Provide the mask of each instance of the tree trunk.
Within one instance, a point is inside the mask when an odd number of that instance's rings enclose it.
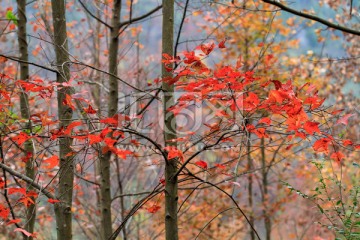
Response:
[[[266,234],[266,240],[270,240],[271,238],[271,221],[268,210],[269,212],[268,204],[269,206],[268,199],[268,170],[266,167],[266,159],[264,142],[265,142],[263,137],[261,140],[261,152],[262,172],[262,180],[263,190],[262,199],[263,205],[262,207],[264,208],[263,212],[264,218],[264,222]]]
[[[72,240],[72,202],[73,190],[74,168],[73,158],[65,155],[71,152],[72,139],[68,137],[64,137],[59,140],[59,156],[60,160],[59,179],[59,186],[57,192],[57,196],[61,202],[56,204],[55,205],[55,210],[57,230],[57,240]],[[54,30],[53,41],[55,46],[56,62],[58,68],[57,79],[57,83],[67,82],[70,77],[70,71],[68,65],[64,63],[69,60],[65,10],[65,0],[52,0],[53,30]],[[58,115],[60,122],[60,127],[66,128],[72,121],[73,110],[69,106],[62,104],[67,94],[72,94],[72,89],[69,87],[64,87],[57,91],[58,109]]]
[[[178,240],[178,235],[177,207],[178,201],[178,188],[177,177],[173,177],[177,171],[177,159],[173,159],[166,161],[165,168],[165,224],[166,240]],[[173,96],[174,90],[174,86],[163,82],[162,86],[164,94],[164,138],[165,146],[176,146],[176,142],[168,141],[176,138],[176,129],[175,118],[172,112],[167,112],[168,108],[174,105],[174,100]],[[172,57],[174,53],[173,40],[174,16],[174,0],[163,0],[162,48],[162,54],[166,53]],[[165,69],[164,65],[162,65],[162,77],[165,78],[173,75]]]
[[[26,0],[17,0],[18,18],[18,41],[20,56],[20,60],[24,61],[20,65],[20,79],[26,81],[28,80],[29,76],[29,67],[27,63],[28,59],[28,49],[27,36],[26,25],[27,21],[26,10]],[[21,118],[29,120],[25,128],[31,131],[32,126],[29,119],[30,115],[29,103],[27,94],[23,90],[20,94],[20,100]],[[30,159],[26,163],[26,176],[33,180],[35,173],[33,163],[34,149],[31,140],[26,142],[24,147],[25,151],[25,154],[31,154]],[[26,219],[25,230],[31,233],[34,233],[34,228],[36,216],[36,204],[34,203],[26,209]],[[27,190],[33,190],[32,184],[27,184]],[[28,237],[24,235],[24,240],[33,239],[32,237]],[[31,199],[35,202],[34,198]]]
[[[110,33],[109,56],[109,73],[113,74],[113,76],[109,76],[109,85],[108,108],[108,116],[113,117],[117,113],[118,109],[118,80],[114,76],[118,76],[117,75],[117,69],[119,37],[120,18],[121,6],[121,0],[114,1],[112,23],[112,27]],[[110,170],[110,166],[111,152],[108,152],[100,157],[101,191],[100,189],[101,197],[101,219],[103,239],[108,239],[112,234],[111,204],[111,193]]]

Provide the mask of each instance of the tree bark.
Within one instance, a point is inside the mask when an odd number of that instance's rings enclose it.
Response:
[[[166,240],[178,240],[178,224],[177,215],[178,193],[178,183],[175,174],[177,171],[177,159],[173,159],[169,160],[166,160],[165,169],[165,224]],[[168,108],[174,105],[174,100],[173,96],[174,90],[174,86],[163,82],[162,87],[164,94],[164,138],[165,146],[176,146],[176,142],[168,141],[176,138],[176,127],[175,118],[172,112],[167,111]],[[174,51],[173,43],[174,15],[174,0],[163,0],[163,13],[162,36],[162,52],[167,54],[173,57]],[[172,77],[172,73],[167,71],[164,65],[162,65],[162,78]]]
[[[114,77],[118,75],[117,67],[119,38],[118,34],[120,29],[120,20],[121,4],[121,0],[114,1],[112,21],[110,32],[109,57],[109,73],[114,74],[109,76],[109,84],[108,107],[108,116],[113,117],[117,113],[118,109],[118,79]],[[108,239],[112,234],[111,204],[111,193],[110,170],[110,166],[111,152],[108,152],[100,157],[100,164],[101,186],[100,192],[101,196],[101,219],[103,239]]]
[[[264,239],[268,240],[271,240],[271,217],[270,219],[268,204],[269,206],[268,199],[268,169],[266,166],[266,162],[265,147],[264,143],[265,141],[263,137],[261,140],[261,152],[262,172],[262,180],[263,190],[262,199],[263,205],[264,211],[263,209],[264,221],[266,238]]]
[[[29,77],[29,67],[27,63],[28,61],[28,49],[26,25],[27,24],[26,7],[26,0],[17,0],[18,16],[18,42],[20,55],[19,59],[23,61],[20,64],[20,79],[26,81],[27,81]],[[25,171],[25,175],[31,179],[34,179],[35,173],[33,164],[34,158],[34,149],[31,140],[26,142],[24,147],[25,151],[25,154],[31,154],[30,159],[26,162]],[[20,96],[20,106],[21,118],[29,120],[25,128],[31,132],[31,123],[29,119],[30,115],[29,103],[27,94],[23,91],[21,91]],[[25,230],[31,233],[34,233],[34,228],[36,216],[36,205],[35,203],[26,208],[26,219]],[[31,184],[27,184],[27,190],[33,190],[34,188]],[[28,237],[24,235],[24,239],[29,240],[33,239],[32,237]],[[31,199],[35,202],[34,198]]]
[[[55,209],[57,232],[57,240],[72,240],[72,202],[73,190],[74,168],[73,158],[65,155],[71,152],[72,139],[68,137],[64,137],[59,140],[59,156],[60,160],[59,179],[59,186],[57,192],[57,198],[62,202],[55,204]],[[70,77],[70,71],[68,66],[65,62],[69,60],[67,33],[65,11],[65,0],[52,0],[53,29],[54,31],[53,40],[55,48],[56,62],[58,70],[57,77],[57,82],[60,83],[67,82]],[[67,94],[72,94],[72,89],[69,87],[63,87],[57,92],[58,108],[58,115],[60,123],[60,127],[66,128],[72,121],[73,111],[68,105],[64,105],[63,102]]]

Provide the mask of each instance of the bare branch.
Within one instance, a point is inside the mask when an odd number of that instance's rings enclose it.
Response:
[[[24,181],[40,191],[41,192],[47,197],[52,199],[56,199],[54,195],[48,191],[38,184],[34,182],[34,180],[14,170],[8,166],[2,163],[0,163],[0,168],[1,168],[9,173],[13,176],[15,176],[20,179]]]
[[[89,10],[81,0],[79,0],[79,2],[81,5],[89,15],[104,25],[109,28],[113,28],[111,26],[96,16]]]
[[[131,24],[141,20],[149,16],[157,11],[162,8],[162,5],[160,5],[154,8],[154,9],[143,15],[132,19],[131,17],[129,20],[128,20],[121,23],[120,22],[119,29],[121,29],[123,27],[125,27],[125,30],[127,26]],[[119,32],[118,37],[123,31],[123,30]]]
[[[12,60],[17,62],[24,63],[34,66],[50,71],[55,73],[59,72],[55,69],[51,68],[35,63],[26,61],[24,61],[16,57],[8,56],[1,54],[0,53],[0,57],[4,57],[4,58]]]
[[[335,24],[322,18],[296,10],[284,5],[279,2],[276,2],[272,0],[262,0],[263,2],[276,6],[285,11],[301,17],[315,21],[323,24],[331,28],[355,35],[356,35],[360,36],[360,31],[357,31],[353,29],[342,26],[338,24]]]

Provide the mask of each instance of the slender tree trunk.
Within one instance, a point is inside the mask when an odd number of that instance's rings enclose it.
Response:
[[[25,62],[29,61],[28,60],[28,48],[26,28],[27,19],[26,12],[26,0],[17,0],[18,16],[18,42],[20,55],[20,59]],[[29,119],[30,115],[29,103],[27,94],[23,90],[20,94],[20,101],[21,115],[23,119],[29,120],[25,129],[29,129],[31,131],[32,126]],[[26,176],[34,180],[35,173],[33,163],[34,149],[31,141],[27,141],[24,148],[26,150],[25,154],[31,154],[30,159],[26,163]],[[25,230],[31,233],[34,233],[34,228],[36,216],[36,204],[33,204],[26,209],[26,219]],[[20,63],[20,79],[27,81],[29,77],[29,68],[28,64],[24,63]],[[32,184],[28,184],[26,189],[33,190]],[[28,237],[24,236],[24,239],[33,239],[32,237]],[[34,198],[31,199],[35,202]]]
[[[252,181],[253,183],[253,177],[251,172],[248,175],[248,202],[250,210],[250,212],[249,221],[252,226],[254,226],[254,222],[253,205],[253,186]],[[252,167],[253,163],[252,164],[252,159],[250,154],[251,146],[250,138],[250,134],[248,134],[247,153],[248,167],[248,171],[251,171]],[[255,235],[254,231],[250,228],[249,233],[250,231],[250,236],[251,240],[255,240]]]
[[[262,174],[263,194],[262,199],[263,205],[264,211],[263,209],[264,220],[266,235],[266,240],[270,240],[271,238],[271,220],[268,211],[268,170],[266,167],[266,159],[264,142],[264,138],[262,138],[261,141],[261,154],[262,170]]]
[[[55,205],[55,210],[57,230],[57,240],[72,240],[72,202],[73,190],[74,168],[73,158],[65,155],[71,152],[72,139],[68,137],[64,137],[59,140],[60,158],[59,181],[59,186],[57,192],[57,196],[61,202],[56,204]],[[54,30],[53,39],[55,47],[56,59],[56,63],[58,68],[57,79],[57,83],[67,82],[70,77],[70,71],[68,65],[64,63],[69,60],[65,10],[65,0],[52,0],[53,30]],[[67,94],[71,94],[73,90],[69,87],[64,87],[57,91],[58,109],[58,115],[60,122],[60,127],[66,128],[72,121],[73,110],[69,106],[62,104]]]
[[[178,240],[178,235],[177,207],[178,201],[178,188],[177,177],[174,177],[177,170],[177,159],[173,159],[166,161],[165,168],[165,224],[166,240]],[[174,86],[163,82],[162,86],[164,93],[164,138],[166,146],[176,146],[176,142],[168,141],[176,138],[176,129],[175,118],[172,113],[167,111],[168,108],[174,105],[174,100],[173,96],[174,90]],[[173,56],[174,52],[173,41],[174,17],[174,0],[163,0],[162,48],[162,52],[167,54]],[[164,64],[162,67],[162,77],[165,78],[173,75],[165,69]]]
[[[119,189],[119,193],[121,196],[124,192],[123,191],[123,184],[122,180],[120,176],[120,170],[121,172],[120,165],[120,159],[118,158],[115,159],[116,164],[116,168],[118,181]],[[119,198],[120,207],[121,221],[125,220],[124,219],[125,213],[125,200],[123,196],[122,196],[120,197]],[[127,240],[128,239],[127,237],[126,226],[124,226],[122,230],[123,236],[123,240]]]
[[[254,222],[253,203],[253,177],[252,173],[248,173],[248,202],[250,210],[249,223],[250,221],[251,226],[254,226]],[[244,72],[247,72],[249,68],[249,40],[247,35],[248,33],[247,29],[245,29],[245,33],[244,60],[245,64],[244,65]],[[247,151],[248,171],[251,171],[253,168],[253,161],[251,157],[250,150],[251,152],[251,134],[249,133],[247,138]],[[254,231],[250,228],[249,230],[250,238],[251,240],[255,240],[255,235]],[[249,124],[251,124],[250,121]]]
[[[102,237],[103,239],[107,239],[111,236],[112,232],[111,205],[111,193],[110,170],[110,166],[111,152],[109,152],[100,157],[100,163],[101,185],[101,219],[103,236]],[[112,27],[110,33],[109,56],[109,72],[116,76],[118,73],[117,68],[119,37],[118,35],[120,24],[121,0],[115,0],[114,3],[113,8]],[[109,117],[113,117],[117,113],[118,109],[118,81],[115,77],[111,76],[109,78],[109,83],[108,114]]]

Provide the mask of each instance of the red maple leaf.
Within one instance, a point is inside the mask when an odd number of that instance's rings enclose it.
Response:
[[[313,135],[315,132],[320,133],[320,130],[318,126],[319,124],[320,123],[316,122],[307,121],[304,125],[304,129],[308,134]]]
[[[220,169],[226,169],[226,166],[222,164],[215,164],[215,168],[216,167]]]
[[[207,43],[205,44],[201,44],[200,48],[204,54],[209,55],[212,51],[214,49],[215,45],[214,43]]]
[[[221,49],[226,48],[225,43],[227,40],[225,39],[221,41],[218,45],[219,48]]]
[[[5,184],[5,180],[4,182],[3,178],[0,177],[0,189],[4,188]]]
[[[170,160],[178,157],[179,158],[182,160],[183,159],[183,155],[182,151],[173,146],[168,146],[163,149],[167,151],[168,151],[168,160]]]
[[[84,108],[84,111],[89,114],[94,114],[98,112],[94,109],[92,109],[94,108],[90,105],[89,104],[87,108]]]
[[[8,188],[8,194],[10,195],[15,193],[19,193],[23,195],[26,195],[26,189],[24,188]]]
[[[194,163],[196,164],[196,165],[202,168],[207,169],[208,166],[206,162],[201,160],[198,161]]]
[[[88,134],[89,143],[90,145],[95,144],[101,142],[103,138],[99,135],[95,135],[91,134],[89,136]]]
[[[7,208],[0,203],[0,217],[4,219],[5,220],[7,219],[10,212],[10,209]]]
[[[147,211],[150,213],[156,213],[160,208],[161,210],[161,207],[157,205],[153,205],[152,207],[147,208]]]
[[[345,157],[344,154],[338,151],[333,153],[332,153],[330,157],[335,160],[338,161],[340,161]]]
[[[106,119],[102,119],[101,118],[100,123],[104,123],[110,125],[118,125],[118,119],[112,118],[104,118]]]
[[[329,138],[322,138],[318,140],[314,143],[313,148],[315,151],[320,152],[328,152],[328,147],[331,141],[331,139]]]
[[[115,153],[118,157],[122,159],[126,159],[127,155],[133,154],[134,153],[129,150],[116,149],[115,152]]]
[[[342,141],[342,142],[344,146],[353,145],[353,142],[350,140],[346,139]]]

